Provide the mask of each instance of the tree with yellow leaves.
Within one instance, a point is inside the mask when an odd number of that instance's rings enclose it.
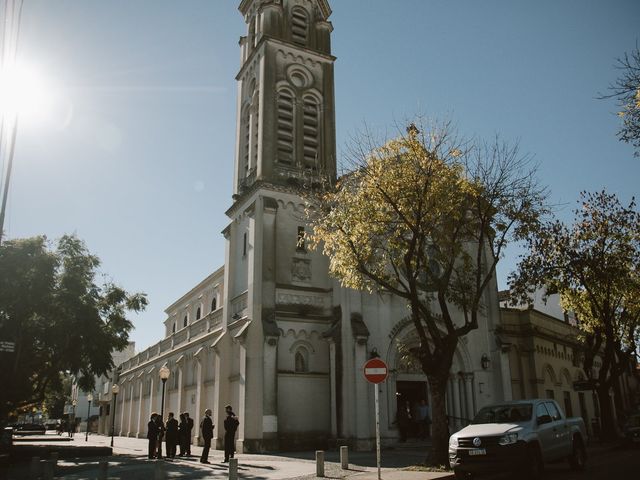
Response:
[[[371,135],[365,134],[351,144],[350,158],[353,168],[339,179],[334,187],[318,195],[311,210],[312,244],[323,249],[330,260],[330,272],[346,287],[363,290],[388,292],[406,301],[419,340],[418,347],[409,351],[428,378],[432,399],[432,427],[433,441],[431,461],[435,464],[447,464],[448,430],[445,402],[447,380],[459,339],[477,327],[479,318],[486,306],[488,288],[495,288],[495,268],[507,244],[529,232],[545,209],[546,191],[538,186],[528,157],[520,155],[517,147],[510,147],[497,140],[490,144],[471,144],[459,141],[448,124],[426,129],[411,124],[406,133],[386,142],[374,142]]]

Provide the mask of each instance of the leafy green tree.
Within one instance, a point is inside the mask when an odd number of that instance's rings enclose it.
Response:
[[[628,368],[636,352],[640,333],[640,215],[633,200],[625,207],[615,195],[603,191],[595,193],[581,193],[580,208],[575,210],[573,224],[568,226],[557,220],[542,223],[529,240],[529,250],[510,279],[513,295],[525,302],[536,287],[560,293],[563,309],[576,312],[583,338],[583,369],[588,379],[594,380],[599,400],[602,423],[602,434],[607,438],[614,438],[615,432],[610,394],[622,372]]]
[[[113,368],[111,351],[124,349],[127,345],[132,324],[126,317],[127,311],[141,311],[148,303],[144,294],[131,294],[110,282],[98,286],[96,282],[100,260],[88,251],[84,243],[75,236],[63,236],[57,243],[55,250],[51,249],[44,236],[7,241],[0,246],[0,340],[15,343],[15,352],[3,354],[3,367],[0,371],[0,382],[8,388],[0,389],[0,418],[5,418],[14,411],[42,404],[48,388],[56,386],[63,372],[75,375],[81,388],[85,390],[93,389],[95,375],[105,374]]]
[[[618,115],[622,120],[622,125],[618,133],[619,139],[634,146],[635,150],[634,156],[640,156],[640,51],[637,46],[630,55],[625,53],[624,57],[618,59],[616,67],[621,71],[621,75],[609,88],[610,93],[601,97],[604,98],[616,98],[620,109]]]
[[[311,204],[312,245],[321,246],[330,260],[330,273],[339,279],[343,286],[363,290],[389,292],[406,301],[418,338],[417,346],[409,351],[427,377],[432,398],[433,438],[431,462],[445,465],[448,460],[448,430],[445,399],[447,381],[459,339],[476,328],[489,298],[488,289],[495,289],[495,267],[507,244],[529,231],[529,224],[536,221],[543,208],[545,192],[537,186],[527,158],[520,155],[517,148],[500,143],[469,145],[456,139],[447,123],[422,132],[412,124],[406,134],[386,142],[376,142],[369,134],[352,143],[350,159],[354,168]]]
[[[45,392],[43,404],[43,410],[48,418],[53,419],[61,419],[64,413],[64,406],[71,401],[72,377],[66,374],[60,374],[58,379],[52,378],[51,382],[49,383]]]

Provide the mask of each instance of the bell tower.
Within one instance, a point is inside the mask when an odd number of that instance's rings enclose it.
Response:
[[[219,395],[235,405],[242,421],[239,427],[237,445],[239,451],[277,450],[281,446],[293,447],[331,433],[329,372],[329,346],[321,334],[330,327],[333,284],[328,275],[328,260],[321,252],[309,250],[304,243],[307,223],[301,189],[334,180],[336,172],[334,89],[334,58],[331,54],[330,37],[332,26],[328,19],[331,13],[327,0],[242,0],[239,9],[246,23],[246,34],[240,38],[241,64],[238,75],[237,134],[232,206],[227,211],[230,222],[225,231],[224,326],[230,349],[225,359],[229,381]],[[311,396],[297,407],[290,402],[296,398],[291,393],[300,389]],[[322,404],[312,413],[308,408],[315,400]]]
[[[328,20],[331,10],[326,0],[242,0],[239,9],[247,24],[247,34],[240,39],[241,55],[241,68],[236,78],[238,83],[237,126],[237,142],[235,166],[234,194],[239,197],[257,182],[282,185],[305,178],[321,176],[335,177],[336,169],[334,85],[334,58],[331,54],[330,36],[333,27]]]

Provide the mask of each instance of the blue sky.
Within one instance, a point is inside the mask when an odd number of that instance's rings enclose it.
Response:
[[[228,224],[224,212],[230,206],[235,139],[236,74],[239,68],[238,39],[245,29],[235,0],[28,0],[24,6],[19,56],[44,73],[59,95],[50,121],[21,123],[18,134],[6,229],[9,238],[44,234],[53,239],[65,233],[77,233],[102,260],[104,274],[129,290],[147,292],[151,304],[147,311],[135,317],[132,337],[140,350],[162,338],[165,308],[224,262],[224,244],[220,231]],[[639,191],[640,163],[629,146],[616,141],[615,103],[596,99],[616,77],[615,59],[640,42],[640,3],[634,0],[510,1],[332,0],[333,11],[338,153],[364,122],[381,131],[418,113],[454,120],[463,135],[488,138],[498,133],[504,140],[519,141],[523,152],[532,154],[540,165],[540,180],[550,188],[553,202],[564,206],[558,214],[567,217],[581,190],[608,189],[627,201]],[[513,252],[500,269],[500,283],[514,264]]]

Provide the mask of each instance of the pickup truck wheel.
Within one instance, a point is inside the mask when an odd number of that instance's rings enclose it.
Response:
[[[525,473],[525,478],[528,478],[532,480],[536,480],[540,478],[544,469],[544,465],[540,451],[537,445],[531,445],[530,448],[529,461],[526,468]]]
[[[572,469],[577,471],[581,471],[585,469],[586,461],[586,452],[584,446],[580,440],[574,439],[573,443],[572,452],[571,456],[569,458],[569,462]]]

